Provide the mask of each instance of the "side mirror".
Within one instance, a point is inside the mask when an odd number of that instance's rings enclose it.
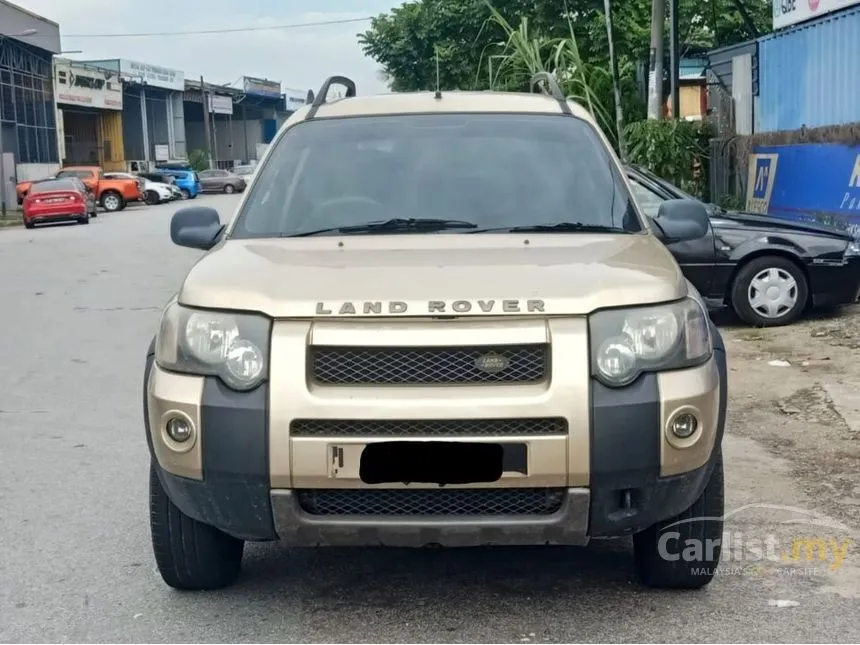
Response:
[[[208,207],[188,207],[179,210],[173,215],[170,225],[171,240],[177,245],[196,249],[209,250],[217,243],[224,228],[221,223],[219,214],[216,210]]]
[[[653,221],[656,225],[657,235],[664,243],[670,243],[693,240],[707,235],[710,229],[710,222],[707,209],[703,203],[694,200],[680,199],[662,201],[660,205],[657,216]]]

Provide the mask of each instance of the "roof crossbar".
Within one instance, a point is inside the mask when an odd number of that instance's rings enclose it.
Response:
[[[534,91],[535,85],[542,84],[542,89],[549,88],[549,93],[559,104],[563,112],[568,115],[573,115],[566,98],[559,85],[555,76],[551,72],[542,71],[534,74],[530,80],[530,91]]]
[[[346,98],[356,97],[356,83],[348,77],[336,75],[327,78],[314,98],[309,111],[306,116],[306,120],[313,119],[319,107],[325,104],[328,92],[332,85],[339,84],[346,87]]]

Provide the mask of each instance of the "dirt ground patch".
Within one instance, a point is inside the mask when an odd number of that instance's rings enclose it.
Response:
[[[804,502],[852,526],[860,526],[860,351],[860,305],[811,316],[788,327],[758,329],[744,326],[724,312],[714,313],[714,320],[720,326],[726,343],[730,373],[727,435],[752,439],[786,462],[797,487],[806,498]]]

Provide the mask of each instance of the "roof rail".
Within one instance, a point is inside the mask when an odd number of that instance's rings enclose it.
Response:
[[[559,104],[563,112],[568,115],[573,115],[566,98],[553,74],[545,71],[534,73],[530,80],[530,91],[534,90],[535,85],[542,82],[549,87],[550,94]]]
[[[346,98],[356,97],[356,83],[348,77],[336,75],[326,79],[319,91],[314,98],[310,109],[306,117],[306,121],[312,119],[315,115],[320,106],[326,103],[327,94],[331,86],[335,84],[339,84],[346,87]]]

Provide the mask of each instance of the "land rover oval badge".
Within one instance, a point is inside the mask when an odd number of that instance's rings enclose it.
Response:
[[[496,374],[506,369],[509,365],[509,359],[503,355],[491,352],[477,357],[474,364],[477,370],[490,374]]]

